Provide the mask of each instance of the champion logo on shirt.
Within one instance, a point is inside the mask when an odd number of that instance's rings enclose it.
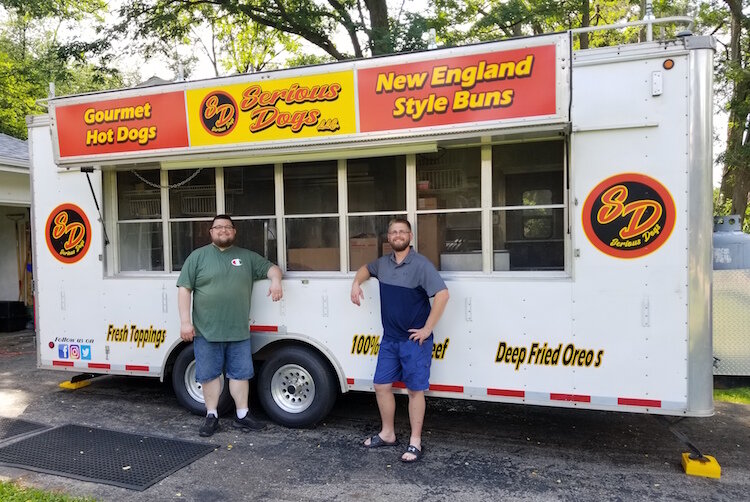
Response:
[[[231,262],[232,265],[238,267],[242,265],[241,259],[237,258],[233,258]]]

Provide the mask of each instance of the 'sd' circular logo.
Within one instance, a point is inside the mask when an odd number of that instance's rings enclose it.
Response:
[[[220,136],[228,134],[235,126],[237,122],[238,110],[235,100],[228,93],[217,90],[208,94],[203,100],[200,107],[200,117],[203,127],[212,135]]]
[[[55,258],[64,263],[74,263],[82,259],[88,251],[91,238],[91,226],[84,212],[78,207],[72,204],[62,204],[54,209],[50,214],[45,225],[46,242],[50,251]]]
[[[611,177],[603,181],[590,192],[583,207],[582,220],[584,231],[590,242],[598,249],[608,255],[620,258],[638,258],[653,252],[666,242],[674,228],[675,216],[674,200],[669,192],[660,182],[643,174],[627,173]]]

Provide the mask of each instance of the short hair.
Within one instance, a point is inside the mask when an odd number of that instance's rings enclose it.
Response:
[[[412,230],[412,228],[410,223],[407,219],[398,217],[391,219],[388,224],[389,231],[393,224],[401,223],[406,225],[410,233]]]
[[[229,220],[232,225],[232,227],[234,227],[234,223],[232,219],[229,215],[225,214],[219,214],[214,217],[211,224],[212,228],[216,220],[220,219]]]

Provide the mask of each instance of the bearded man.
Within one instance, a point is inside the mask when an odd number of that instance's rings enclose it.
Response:
[[[219,429],[218,404],[221,391],[221,374],[225,373],[229,381],[229,389],[236,406],[236,416],[231,424],[244,432],[263,429],[266,425],[252,416],[249,410],[249,381],[254,375],[249,327],[250,298],[254,281],[267,278],[271,281],[267,296],[276,302],[282,298],[281,269],[257,253],[234,245],[236,230],[230,215],[217,215],[213,219],[210,229],[211,243],[195,250],[186,259],[177,282],[179,315],[181,322],[180,335],[183,340],[194,344],[196,368],[196,382],[201,383],[207,412],[205,420],[199,431],[201,437],[211,436]]]
[[[395,399],[392,392],[392,383],[402,381],[407,388],[409,400],[408,406],[411,431],[408,446],[400,461],[409,463],[419,461],[422,457],[424,450],[421,439],[425,410],[425,391],[429,389],[429,379],[433,342],[433,329],[441,317],[449,298],[448,289],[432,263],[414,250],[410,245],[412,238],[411,226],[407,219],[395,218],[388,223],[388,240],[393,252],[361,267],[356,273],[351,290],[351,301],[359,306],[364,296],[360,285],[372,276],[379,280],[383,337],[378,352],[378,359],[373,381],[382,424],[380,432],[365,440],[363,446],[373,448],[398,445],[394,425]],[[429,299],[434,296],[434,301],[431,307]]]

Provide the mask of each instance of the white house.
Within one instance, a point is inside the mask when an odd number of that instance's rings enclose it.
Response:
[[[31,204],[31,198],[29,172],[29,153],[26,141],[0,133],[0,301],[24,301],[28,306],[31,302],[31,278],[30,223],[29,213]]]

